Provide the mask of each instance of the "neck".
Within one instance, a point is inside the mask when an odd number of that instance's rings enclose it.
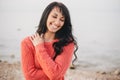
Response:
[[[54,40],[55,36],[55,33],[46,32],[44,36],[45,42],[49,42]]]

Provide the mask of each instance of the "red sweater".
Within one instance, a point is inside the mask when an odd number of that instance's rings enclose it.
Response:
[[[64,80],[64,76],[70,64],[72,57],[74,48],[74,44],[72,43],[71,43],[63,48],[63,52],[59,55],[57,56],[55,60],[53,60],[53,58],[55,54],[54,50],[52,46],[52,45],[55,41],[55,40],[51,42],[49,42],[41,43],[34,47],[34,46],[30,40],[28,36],[27,38],[24,39],[21,44],[21,52],[22,60],[21,58],[22,62],[22,69],[26,80]]]

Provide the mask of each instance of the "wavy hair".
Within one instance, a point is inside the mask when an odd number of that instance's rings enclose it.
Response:
[[[63,50],[63,47],[67,45],[68,45],[68,44],[73,42],[76,46],[75,51],[74,49],[74,53],[75,57],[73,61],[72,60],[72,64],[77,58],[76,54],[75,53],[76,52],[78,48],[77,43],[74,38],[72,32],[72,28],[70,16],[69,12],[67,8],[63,3],[57,2],[53,2],[51,3],[47,6],[43,12],[40,22],[38,26],[37,33],[38,31],[39,35],[46,33],[47,29],[46,22],[49,14],[54,7],[57,7],[65,18],[65,21],[63,26],[60,30],[56,32],[55,37],[55,39],[58,39],[59,41],[53,43],[53,46],[54,50],[56,53],[53,59],[54,61],[55,59],[58,55],[60,55]]]

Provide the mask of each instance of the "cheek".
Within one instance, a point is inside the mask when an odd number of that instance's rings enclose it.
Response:
[[[62,22],[61,25],[62,27],[64,24],[64,22]]]
[[[46,22],[47,26],[51,25],[50,24],[50,20],[48,18]]]
[[[47,19],[47,23],[49,23],[51,20],[50,14]]]
[[[47,19],[46,24],[47,27],[49,24]]]
[[[52,22],[53,24],[54,20],[52,19],[48,19],[46,23],[48,24],[46,25],[51,25]]]

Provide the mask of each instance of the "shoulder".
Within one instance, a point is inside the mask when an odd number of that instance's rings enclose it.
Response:
[[[30,36],[26,36],[28,37],[23,38],[21,42],[21,45],[24,45],[33,46],[33,45],[30,39]]]
[[[29,38],[31,36],[26,36],[28,37],[23,38],[21,42],[22,43],[30,43],[31,42]]]
[[[72,42],[67,45],[69,46],[74,46],[76,45]]]
[[[69,44],[64,47],[68,49],[74,48],[75,44],[72,42],[70,43]]]

